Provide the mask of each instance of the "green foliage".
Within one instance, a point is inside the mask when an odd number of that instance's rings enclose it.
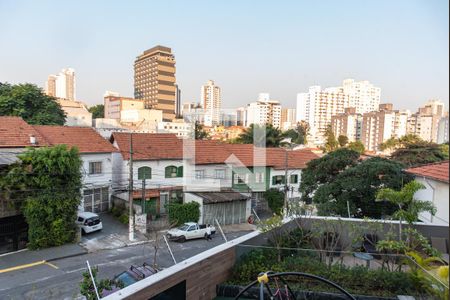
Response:
[[[381,150],[393,150],[391,157],[392,159],[402,163],[407,166],[410,167],[424,164],[437,162],[448,159],[448,144],[447,147],[423,140],[418,136],[410,134],[397,139],[396,138],[392,138],[379,145]]]
[[[92,279],[88,270],[87,270],[82,273],[83,278],[80,284],[80,293],[87,298],[85,300],[97,300],[97,297],[95,291],[94,285]],[[102,296],[102,292],[105,290],[112,290],[114,287],[123,288],[124,284],[120,282],[116,282],[112,280],[108,279],[103,279],[99,281],[97,277],[98,273],[98,267],[92,267],[91,270],[94,280],[96,284],[99,295]]]
[[[119,221],[124,224],[128,224],[129,222],[129,215],[128,215],[124,213],[122,214],[118,217],[118,219]]]
[[[265,141],[265,147],[277,147],[281,146],[281,142],[284,137],[280,130],[278,128],[274,127],[270,124],[263,126],[257,125],[252,123],[248,128],[243,131],[237,139],[237,143],[248,144],[254,144],[258,146],[264,146],[263,142]]]
[[[326,140],[324,147],[325,152],[329,152],[333,151],[337,149],[339,145],[338,141],[337,141],[333,131],[331,125],[329,125],[326,130],[324,135]]]
[[[305,255],[306,251],[297,251],[297,253],[290,251],[286,253],[282,260],[278,262],[275,248],[274,249],[253,250],[244,255],[236,265],[232,272],[232,276],[227,282],[231,284],[245,285],[254,280],[260,272],[264,272],[270,270],[277,272],[298,271],[312,274],[320,276],[332,281],[343,287],[353,294],[380,296],[395,296],[399,294],[420,295],[422,291],[415,285],[416,281],[411,274],[402,272],[391,272],[381,269],[372,270],[362,266],[348,267],[338,264],[334,264],[330,266],[321,262],[312,255]],[[291,282],[295,278],[290,278],[289,285],[294,289],[309,290],[325,292],[336,292],[328,286],[319,284],[317,281],[306,281],[301,279],[297,282]]]
[[[280,214],[283,208],[284,202],[284,193],[276,189],[268,189],[264,194],[264,196],[268,203],[269,208],[271,209],[273,213],[278,214]]]
[[[169,215],[169,222],[172,224],[180,225],[186,222],[198,222],[200,215],[200,207],[199,203],[195,202],[190,202],[182,204],[176,203],[171,203],[168,205]]]
[[[13,85],[0,82],[0,116],[18,116],[23,118],[27,123],[37,125],[63,125],[65,121],[65,114],[61,107],[55,98],[45,95],[41,89],[35,85],[31,84],[21,84]]]
[[[349,141],[348,137],[344,135],[340,135],[338,138],[338,142],[340,147],[343,147],[347,145]]]
[[[195,121],[194,127],[194,131],[195,139],[198,140],[205,140],[209,139],[209,133],[204,129],[202,124],[199,121]]]
[[[387,159],[375,157],[363,161],[347,168],[332,179],[324,182],[315,190],[313,201],[317,206],[320,215],[331,215],[348,216],[347,203],[349,203],[351,215],[358,217],[362,217],[379,218],[385,215],[390,215],[395,211],[396,206],[390,203],[381,203],[375,201],[375,197],[378,190],[383,187],[399,190],[402,186],[412,180],[412,176],[402,173],[403,165]]]
[[[348,149],[358,152],[359,154],[363,154],[365,151],[365,149],[364,144],[360,141],[356,141],[354,142],[350,142],[347,146]]]
[[[418,220],[419,214],[426,211],[434,215],[437,210],[431,202],[427,201],[418,200],[414,198],[415,193],[421,189],[425,189],[424,185],[416,181],[412,181],[408,183],[399,191],[394,190],[390,188],[385,188],[381,189],[377,192],[376,197],[377,201],[389,201],[399,208],[393,215],[396,219],[405,220],[409,225]]]
[[[290,129],[283,133],[283,137],[291,138],[291,141],[293,144],[302,145],[307,143],[307,136],[309,129],[309,124],[303,121],[298,123],[295,129]]]
[[[92,117],[93,119],[98,118],[104,118],[104,106],[103,104],[99,104],[94,106],[93,106],[88,109],[89,112],[92,113]]]
[[[50,148],[32,148],[19,155],[20,162],[15,165],[2,180],[9,187],[20,187],[21,191],[9,195],[14,200],[26,199],[23,208],[23,213],[29,226],[29,248],[33,249],[57,246],[74,241],[77,228],[75,224],[77,210],[81,197],[81,175],[80,170],[82,163],[76,148],[67,149],[64,144]]]
[[[312,160],[307,163],[307,168],[303,170],[300,191],[302,194],[302,200],[308,203],[311,203],[313,193],[322,185],[333,181],[336,177],[339,174],[349,167],[356,165],[360,154],[347,148],[342,148],[329,153],[320,158]]]

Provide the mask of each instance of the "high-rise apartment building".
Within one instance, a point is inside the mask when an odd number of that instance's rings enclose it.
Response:
[[[381,89],[375,86],[368,81],[360,81],[358,82],[353,79],[347,79],[343,81],[342,90],[344,94],[348,95],[349,99],[348,106],[356,108],[356,113],[364,113],[377,110],[379,106],[381,97]]]
[[[258,101],[248,104],[245,110],[244,122],[244,126],[248,127],[252,124],[261,125],[261,126],[269,124],[279,129],[281,125],[281,106],[280,102],[275,100],[270,100],[268,93],[264,93],[259,95]]]
[[[175,84],[176,91],[175,98],[176,103],[175,108],[175,114],[177,118],[181,117],[182,116],[181,99],[181,91],[178,85],[179,84]]]
[[[220,124],[220,111],[222,102],[221,95],[221,90],[219,86],[216,86],[213,80],[209,80],[206,84],[201,87],[201,102],[206,113],[205,116],[205,126],[212,126]]]
[[[145,51],[136,58],[134,65],[134,94],[136,99],[141,99],[145,100],[145,108],[152,109],[162,110],[164,120],[170,121],[175,118],[176,105],[175,66],[175,58],[170,48],[159,45]]]
[[[444,143],[449,142],[449,117],[448,115],[440,119],[438,126],[438,130],[437,143],[440,144]]]
[[[409,117],[408,122],[408,133],[414,134],[418,136],[424,140],[431,142],[437,142],[438,138],[438,133],[439,123],[441,119],[445,114],[444,109],[444,103],[438,100],[429,100],[424,106],[419,108],[417,112]]]
[[[49,75],[48,79],[45,85],[45,92],[47,95],[63,99],[75,101],[76,99],[76,89],[75,72],[73,68],[62,69],[62,71],[57,75]]]
[[[356,108],[352,107],[347,107],[349,108],[345,108],[345,112],[340,114],[335,115],[331,117],[331,126],[334,134],[337,138],[341,135],[348,137],[350,143],[361,139],[361,132],[362,114],[356,112]]]
[[[284,130],[288,130],[294,128],[296,125],[296,109],[292,108],[285,108],[281,110],[281,129]]]
[[[329,88],[322,90],[321,86],[312,86],[307,93],[301,93],[297,95],[297,121],[306,121],[309,125],[310,128],[309,133],[310,137],[308,140],[315,145],[322,145],[325,141],[324,135],[333,115],[339,114],[344,112],[344,108],[348,106],[348,95],[344,94],[340,88]]]

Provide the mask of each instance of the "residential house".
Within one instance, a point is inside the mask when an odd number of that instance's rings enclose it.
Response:
[[[418,191],[414,196],[416,199],[429,201],[433,203],[437,210],[435,215],[433,216],[429,213],[422,213],[420,216],[420,220],[426,223],[447,226],[449,225],[449,161],[442,162],[434,163],[407,169],[406,172],[415,176],[415,180],[423,184],[425,188]]]
[[[32,126],[47,142],[49,146],[66,144],[69,148],[74,147],[78,149],[82,163],[82,184],[83,182],[82,193],[83,197],[79,209],[82,211],[97,212],[107,211],[111,205],[110,201],[112,177],[112,156],[117,150],[106,140],[91,127],[46,126]]]

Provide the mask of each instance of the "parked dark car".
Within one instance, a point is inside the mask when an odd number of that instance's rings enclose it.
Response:
[[[131,267],[127,270],[119,274],[114,277],[114,281],[121,281],[124,285],[125,287],[130,285],[136,282],[152,275],[158,272],[158,270],[152,267],[146,263],[145,263],[141,266],[137,266],[131,265]]]

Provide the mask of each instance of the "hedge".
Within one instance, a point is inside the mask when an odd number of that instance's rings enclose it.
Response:
[[[168,205],[169,216],[169,220],[171,224],[180,225],[187,222],[198,222],[200,215],[200,207],[199,203],[195,202],[191,202],[189,203],[180,204],[178,203],[172,203]]]

